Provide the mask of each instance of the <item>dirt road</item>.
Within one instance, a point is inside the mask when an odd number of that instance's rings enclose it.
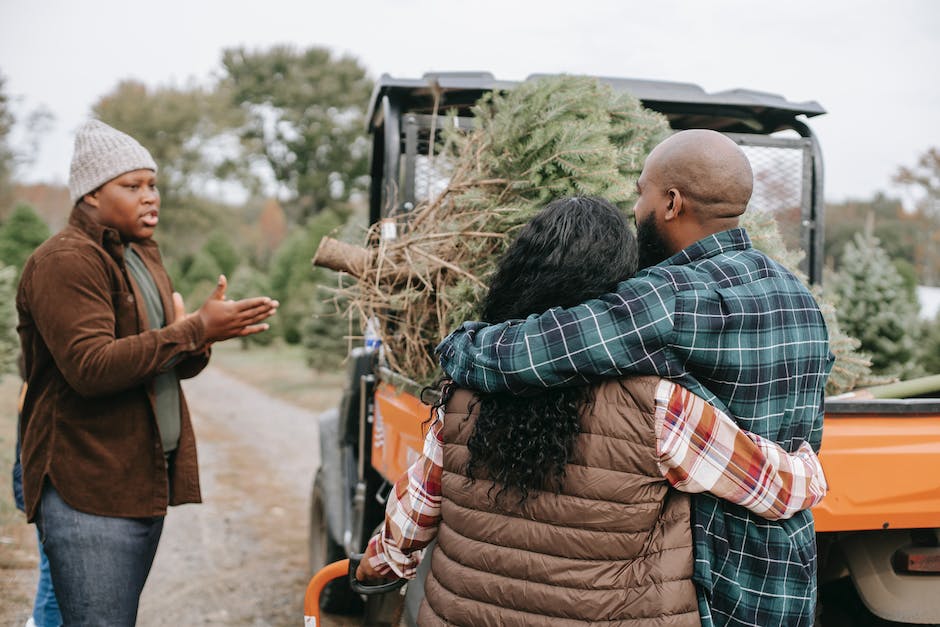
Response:
[[[145,626],[214,625],[300,625],[303,619],[302,596],[308,579],[306,542],[310,485],[319,462],[318,415],[272,398],[218,370],[210,367],[195,379],[184,383],[198,441],[204,504],[172,508],[166,522],[156,560],[141,601],[138,625]],[[354,622],[334,620],[326,625],[350,625]]]

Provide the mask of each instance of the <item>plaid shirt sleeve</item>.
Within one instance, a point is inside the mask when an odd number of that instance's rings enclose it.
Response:
[[[396,483],[386,505],[386,516],[382,531],[371,539],[364,557],[378,574],[409,579],[414,577],[425,547],[436,537],[440,521],[441,483],[443,456],[442,440],[443,410],[440,409],[426,436],[423,453]]]
[[[486,392],[512,392],[580,384],[591,378],[622,375],[627,373],[675,376],[681,373],[668,371],[669,361],[663,357],[672,337],[675,302],[675,291],[671,283],[656,274],[646,273],[618,284],[617,291],[571,308],[554,308],[541,315],[489,326],[478,322],[467,322],[449,335],[436,349],[442,368],[459,386]]]
[[[663,380],[656,390],[656,414],[655,419],[660,470],[672,486],[682,491],[692,493],[706,492],[746,508],[759,516],[772,520],[785,519],[820,502],[829,489],[818,458],[808,443],[804,441],[795,453],[789,453],[773,442],[739,428],[730,417],[691,392],[672,382]]]

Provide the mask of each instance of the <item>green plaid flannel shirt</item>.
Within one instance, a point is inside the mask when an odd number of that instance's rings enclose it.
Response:
[[[467,321],[436,348],[444,371],[460,386],[488,392],[513,391],[518,393],[628,374],[653,374],[672,379],[731,413],[742,427],[793,451],[805,440],[817,451],[821,442],[825,383],[833,361],[824,319],[811,293],[792,273],[752,247],[744,229],[731,229],[706,238],[618,286],[616,292],[568,309],[557,308],[525,319],[490,326]],[[808,509],[785,521],[766,521],[742,508],[706,495],[693,495],[693,527],[696,579],[703,625],[812,626],[816,597],[816,551],[813,518]]]

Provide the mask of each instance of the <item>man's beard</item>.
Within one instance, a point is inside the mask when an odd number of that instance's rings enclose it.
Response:
[[[650,213],[645,220],[637,222],[638,258],[638,267],[641,269],[653,266],[667,259],[671,256],[666,243],[655,221],[655,215]]]

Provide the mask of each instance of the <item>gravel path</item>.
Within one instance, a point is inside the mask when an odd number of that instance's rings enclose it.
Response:
[[[272,398],[211,366],[193,380],[183,382],[197,437],[204,504],[171,508],[155,562],[142,598],[138,622],[141,626],[217,625],[301,625],[303,620],[302,599],[308,578],[307,537],[310,486],[319,461],[318,415]],[[355,624],[345,620],[324,621],[325,625]]]

